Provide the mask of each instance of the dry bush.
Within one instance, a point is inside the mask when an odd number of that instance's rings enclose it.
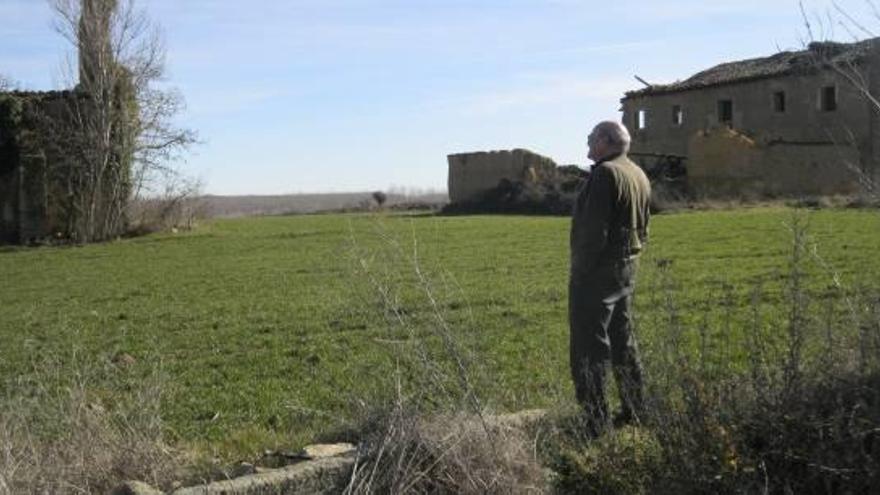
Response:
[[[847,195],[807,196],[789,200],[784,203],[788,206],[798,208],[820,209],[839,208],[877,208],[880,204],[877,196],[873,195],[867,189],[857,194]]]
[[[206,203],[202,198],[201,192],[202,188],[200,182],[185,180],[178,178],[167,183],[163,194],[157,196],[134,199],[130,204],[129,211],[130,224],[129,235],[142,235],[155,232],[185,230],[190,230],[196,227],[198,222],[207,217],[207,210]]]
[[[152,369],[144,376],[134,376],[131,364],[93,363],[78,361],[73,365],[63,363],[59,360],[46,360],[35,365],[33,373],[9,385],[0,403],[0,494],[28,494],[105,493],[124,480],[140,479],[159,487],[167,483],[175,471],[175,456],[163,441],[164,427],[159,411],[165,380],[159,368]],[[101,398],[102,392],[108,389],[108,380],[127,384],[128,392],[111,403]]]
[[[512,494],[544,493],[546,484],[543,471],[533,447],[534,443],[525,431],[492,423],[487,425],[485,416],[457,413],[427,417],[415,411],[407,411],[403,408],[395,408],[383,421],[380,428],[363,441],[362,450],[365,454],[359,460],[346,493],[351,494],[386,493]]]
[[[543,472],[527,432],[498,424],[485,414],[485,402],[478,392],[487,378],[472,347],[477,333],[469,328],[473,321],[452,322],[445,308],[462,306],[461,293],[452,276],[440,270],[427,270],[420,261],[417,241],[402,240],[378,221],[375,227],[380,241],[378,248],[366,248],[352,234],[351,257],[359,280],[364,283],[361,294],[368,306],[380,310],[387,323],[387,336],[382,340],[394,373],[379,378],[378,390],[371,396],[357,398],[353,403],[358,405],[352,413],[355,424],[348,438],[361,443],[361,454],[347,491],[352,494],[383,493],[541,493],[544,482]]]
[[[662,339],[669,346],[660,352],[666,356],[651,374],[657,378],[650,387],[652,403],[646,420],[663,448],[664,460],[656,482],[670,493],[681,491],[812,493],[870,493],[880,489],[880,448],[873,439],[880,424],[880,359],[880,320],[876,311],[878,295],[859,291],[859,297],[844,290],[835,274],[829,272],[829,289],[820,293],[810,289],[807,265],[824,262],[811,244],[807,221],[798,213],[791,219],[792,249],[783,294],[787,312],[783,326],[770,330],[762,319],[764,296],[759,288],[753,289],[747,319],[750,323],[731,336],[730,328],[702,329],[700,356],[681,350],[688,338],[671,302],[668,307],[670,325]],[[721,295],[716,303],[726,314],[722,321],[735,320],[732,288]],[[747,363],[737,362],[736,354],[744,355]]]
[[[564,446],[554,453],[551,461],[556,472],[556,489],[557,493],[621,495],[636,495],[654,493],[652,483],[662,462],[662,452],[656,439],[648,429],[629,427],[621,430],[616,430],[594,441]]]
[[[652,213],[656,213],[676,211],[686,209],[691,207],[691,200],[678,183],[672,182],[665,182],[661,180],[656,180],[652,182],[650,205]]]
[[[850,197],[841,205],[848,208],[880,208],[880,194],[865,192],[860,194]]]

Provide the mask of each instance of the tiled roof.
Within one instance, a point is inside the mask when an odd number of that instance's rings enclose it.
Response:
[[[655,85],[626,93],[626,98],[683,91],[780,76],[815,72],[819,66],[830,64],[840,65],[857,64],[865,59],[874,43],[880,43],[880,38],[873,38],[854,43],[818,42],[810,43],[806,50],[798,51],[786,51],[767,57],[724,63],[698,73],[687,79],[669,84]]]

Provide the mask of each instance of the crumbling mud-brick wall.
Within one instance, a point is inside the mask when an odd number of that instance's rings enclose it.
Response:
[[[856,148],[820,142],[812,143],[776,141],[759,142],[731,129],[719,128],[709,131],[700,131],[691,138],[688,148],[689,163],[688,182],[697,195],[709,197],[745,196],[750,197],[845,194],[858,192],[859,176],[848,164],[857,164],[861,156]]]
[[[513,182],[536,183],[552,180],[557,172],[557,165],[552,159],[524,149],[454,154],[448,156],[449,173],[448,178],[448,190],[451,203],[460,203],[479,199],[480,196],[498,186],[501,181],[505,179]]]

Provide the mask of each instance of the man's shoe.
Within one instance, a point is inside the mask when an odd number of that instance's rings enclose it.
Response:
[[[610,430],[613,426],[605,418],[598,418],[588,415],[583,415],[583,430],[586,434],[587,438],[596,439],[602,436]]]
[[[624,412],[622,411],[615,414],[613,418],[612,423],[614,428],[620,428],[627,425],[639,425],[640,423],[638,419],[635,415],[630,412]]]

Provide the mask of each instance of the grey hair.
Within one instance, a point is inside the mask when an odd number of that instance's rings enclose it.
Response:
[[[614,121],[604,121],[597,124],[594,130],[597,136],[604,137],[615,151],[625,154],[630,151],[631,138],[629,133],[625,126],[618,122]]]

